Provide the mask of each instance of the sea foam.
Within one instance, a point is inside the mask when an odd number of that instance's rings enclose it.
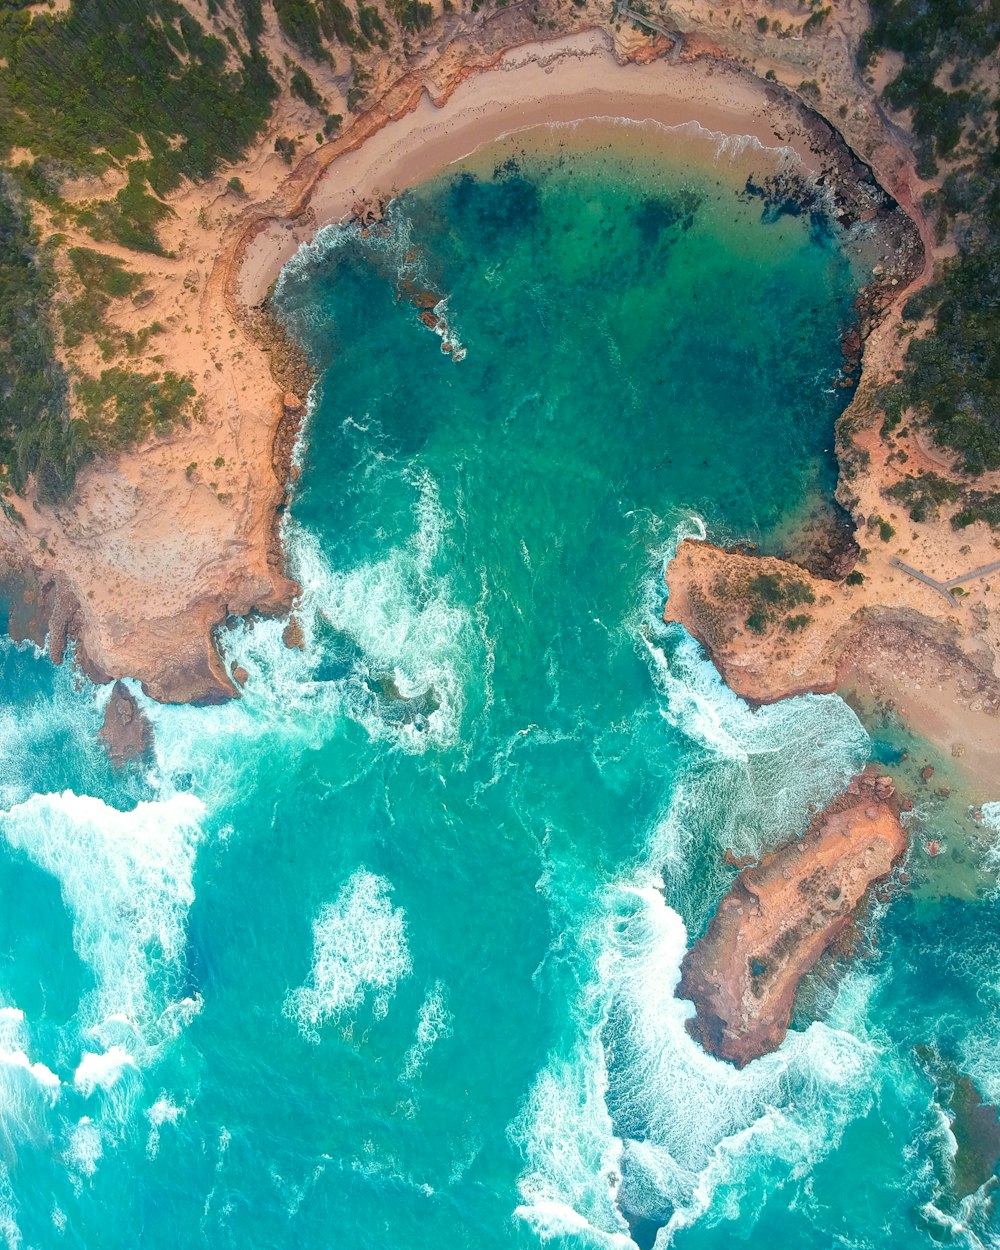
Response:
[[[390,882],[361,868],[350,876],[335,900],[322,908],[313,923],[314,951],[308,982],[287,994],[283,1011],[309,1040],[319,1042],[321,1026],[332,1020],[344,1020],[358,1010],[369,995],[376,1018],[385,1016],[399,980],[409,975],[412,969],[403,909],[392,906]]]
[[[411,537],[378,557],[343,570],[332,566],[316,533],[290,520],[283,531],[291,572],[303,589],[294,611],[303,631],[303,648],[290,648],[283,643],[284,621],[259,619],[228,632],[220,639],[227,662],[244,668],[249,675],[241,699],[216,708],[148,708],[155,726],[158,772],[166,779],[188,774],[211,811],[221,809],[260,783],[260,759],[278,750],[285,759],[322,746],[342,729],[345,716],[362,725],[370,736],[413,755],[455,742],[459,737],[468,676],[483,645],[474,612],[456,603],[447,575],[437,569],[447,534],[448,522],[429,474],[412,472],[415,528]],[[331,664],[332,635],[349,640],[350,662]],[[434,703],[406,715],[406,700],[420,700],[433,691]],[[396,692],[383,694],[384,678],[390,678]]]
[[[562,1236],[574,1221],[610,1246],[629,1236],[629,1217],[660,1223],[657,1245],[670,1245],[680,1230],[709,1215],[714,1220],[752,1213],[769,1189],[801,1176],[839,1141],[844,1125],[871,1102],[865,1092],[877,1052],[861,1031],[815,1023],[802,1033],[791,1033],[779,1051],[739,1071],[703,1052],[684,1027],[692,1006],[673,995],[688,938],[682,921],[655,889],[613,884],[580,940],[594,968],[576,1003],[577,1040],[567,1055],[552,1055],[511,1132],[525,1159],[518,1214],[544,1236]]]
[[[643,619],[632,621],[639,651],[647,657],[666,731],[687,739],[682,772],[670,780],[662,813],[651,823],[643,852],[627,877],[606,887],[578,936],[579,966],[572,1038],[551,1055],[511,1132],[525,1159],[518,1214],[544,1238],[585,1234],[594,1245],[630,1245],[630,1218],[658,1225],[657,1247],[664,1247],[693,1222],[753,1215],[771,1189],[799,1178],[839,1141],[844,1125],[869,1104],[877,1052],[864,1027],[870,994],[853,971],[840,986],[827,1021],[790,1034],[780,1049],[740,1071],[703,1052],[684,1027],[693,1007],[674,995],[689,937],[679,908],[701,925],[725,886],[722,852],[754,853],[802,830],[808,802],[825,802],[863,764],[869,749],[868,737],[849,708],[834,696],[808,696],[753,710],[727,688],[699,645],[679,627],[659,624],[663,582],[646,590]]]
[[[96,984],[83,1005],[82,1020],[88,1036],[109,1051],[118,1046],[135,1062],[143,1063],[171,1031],[164,1022],[169,1003],[177,996],[182,981],[187,914],[194,896],[192,877],[204,808],[197,798],[183,793],[162,801],[140,803],[131,811],[121,812],[96,798],[65,792],[61,794],[38,794],[0,814],[0,829],[6,841],[59,881],[64,901],[73,918],[73,944],[79,956],[92,968]]]
[[[23,1012],[12,1006],[0,1007],[0,1134],[9,1142],[33,1141],[44,1135],[51,1110],[60,1100],[62,1093],[62,1080],[47,1064],[31,1057],[35,1047]]]
[[[437,981],[429,989],[419,1009],[415,1040],[404,1057],[400,1079],[408,1082],[414,1080],[420,1073],[432,1048],[443,1038],[450,1036],[454,1017],[448,1007],[447,988],[442,981]]]
[[[126,1070],[135,1069],[136,1064],[133,1056],[118,1046],[113,1046],[104,1053],[85,1052],[78,1065],[74,1075],[74,1087],[86,1097],[93,1093],[97,1088],[107,1091],[115,1084]]]

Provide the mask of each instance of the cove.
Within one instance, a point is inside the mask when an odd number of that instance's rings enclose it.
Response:
[[[913,1046],[939,1044],[991,1094],[998,1020],[975,987],[997,960],[968,911],[952,903],[898,907],[885,921],[881,948],[811,979],[786,1044],[741,1072],[702,1053],[683,1026],[690,1008],[673,995],[681,958],[731,880],[724,849],[747,855],[792,834],[870,755],[869,737],[839,698],[809,696],[753,711],[727,691],[692,640],[662,623],[664,560],[683,533],[773,543],[788,517],[830,496],[842,337],[863,271],[860,238],[744,189],[785,157],[700,136],[605,124],[513,136],[396,201],[389,234],[330,228],[287,266],[275,306],[320,369],[284,539],[301,586],[301,648],[284,645],[282,621],[240,623],[222,636],[227,660],[248,673],[242,700],[219,708],[151,707],[158,754],[150,776],[113,774],[92,742],[100,698],[28,650],[6,644],[1,885],[9,900],[2,1014],[3,1217],[27,1246],[92,1245],[198,1246],[577,1247],[862,1246],[887,1227],[896,1246],[923,1247],[965,1225],[986,1237],[991,1217],[983,1195],[950,1200],[942,1093]],[[418,286],[439,293],[459,362],[420,320],[406,291]]]

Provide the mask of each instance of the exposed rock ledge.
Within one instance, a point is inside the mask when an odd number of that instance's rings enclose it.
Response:
[[[886,556],[870,559],[860,585],[826,580],[792,562],[685,539],[665,571],[670,593],[663,619],[682,624],[704,647],[730,689],[753,704],[765,704],[803,693],[831,693],[843,688],[845,679],[865,656],[878,661],[888,678],[897,673],[902,687],[914,686],[905,697],[915,702],[921,685],[929,686],[928,675],[911,672],[917,652],[928,652],[932,677],[952,676],[987,720],[973,732],[996,739],[996,715],[1000,710],[1000,681],[992,670],[993,651],[976,626],[974,609],[949,609],[939,595],[891,566]]]
[[[121,681],[116,681],[106,707],[100,735],[111,761],[120,767],[132,761],[141,761],[149,755],[153,743],[152,727],[133,696]]]
[[[689,951],[683,963],[678,995],[693,1000],[697,1011],[687,1027],[706,1050],[741,1067],[778,1047],[788,1031],[796,990],[802,978],[851,924],[856,908],[874,883],[886,877],[907,850],[907,837],[898,820],[891,781],[867,771],[812,821],[808,831],[763,857],[757,865],[743,868],[703,936]]]

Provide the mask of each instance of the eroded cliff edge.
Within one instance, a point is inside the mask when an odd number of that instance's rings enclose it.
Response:
[[[978,588],[979,594],[951,598],[898,567],[886,552],[872,552],[866,563],[837,579],[819,577],[791,561],[693,540],[682,540],[666,571],[669,593],[663,619],[681,623],[704,647],[730,689],[753,704],[765,704],[803,693],[841,693],[864,714],[873,706],[902,714],[915,729],[961,760],[973,802],[992,799],[1000,750],[1000,682],[994,670],[996,651],[989,635],[996,627],[996,618],[984,608],[997,574],[981,573],[965,585]],[[956,560],[965,562],[989,556],[991,550],[955,552]]]
[[[684,957],[678,995],[694,1002],[697,1011],[687,1027],[706,1050],[741,1067],[778,1047],[789,1029],[796,991],[802,978],[845,932],[872,886],[887,877],[906,852],[908,839],[899,821],[892,782],[868,770],[813,819],[808,830],[741,870],[704,934]]]

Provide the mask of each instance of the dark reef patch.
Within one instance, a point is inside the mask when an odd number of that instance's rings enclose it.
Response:
[[[450,186],[447,198],[447,213],[461,233],[470,232],[478,236],[486,248],[496,247],[505,236],[536,220],[541,210],[539,189],[536,183],[516,173],[512,173],[495,182],[484,182],[468,171],[457,176]]]

